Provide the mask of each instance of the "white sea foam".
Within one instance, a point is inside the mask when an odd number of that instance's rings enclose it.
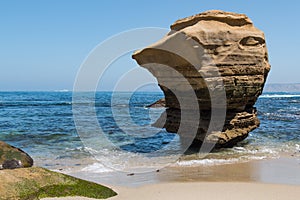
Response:
[[[300,94],[265,94],[263,95],[262,95],[258,98],[287,98],[300,97]]]
[[[267,155],[275,154],[279,153],[269,148],[262,148],[260,149],[253,149],[251,150],[249,149],[245,151],[249,154],[255,155],[256,154],[269,154]]]
[[[233,147],[233,151],[234,150],[238,152],[245,152],[248,150],[246,148],[242,147]]]
[[[252,160],[261,160],[267,158],[267,156],[263,155],[262,156],[252,155],[247,155],[245,156],[240,156],[239,158],[221,159],[215,159],[209,158],[211,159],[193,160],[185,160],[177,161],[176,165],[179,166],[186,167],[205,166],[211,166],[220,165],[237,163],[246,162]]]
[[[100,163],[92,163],[94,164],[88,165],[89,166],[83,168],[81,171],[87,172],[98,173],[113,172],[114,170],[107,167],[106,167]]]
[[[299,144],[295,144],[295,149],[300,152],[300,145]]]
[[[231,158],[233,159],[210,159],[194,160],[182,161],[178,161],[176,164],[179,166],[209,166],[216,165],[229,164],[239,162],[239,159],[235,158]]]
[[[54,92],[69,92],[69,90],[67,89],[63,89],[59,90],[54,90]]]

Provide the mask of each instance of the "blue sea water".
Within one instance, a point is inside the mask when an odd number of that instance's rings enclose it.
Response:
[[[151,153],[163,148],[172,142],[171,146],[161,158],[166,160],[172,150],[176,150],[180,145],[178,136],[150,126],[160,115],[164,110],[163,108],[155,109],[145,108],[150,104],[163,97],[162,93],[146,92],[126,93],[96,92],[94,103],[83,99],[80,106],[83,108],[91,104],[95,106],[97,126],[90,124],[88,115],[85,119],[87,124],[82,126],[77,124],[77,130],[74,121],[72,106],[72,92],[0,92],[0,140],[23,149],[33,157],[37,164],[50,168],[57,168],[72,165],[81,165],[93,163],[90,159],[95,151],[97,156],[102,155],[97,159],[106,163],[111,162],[115,165],[121,165],[132,164],[134,159],[134,167],[149,165],[146,161],[138,157],[135,153]],[[210,164],[229,162],[233,160],[260,159],[271,155],[275,156],[283,152],[291,154],[299,153],[300,149],[300,94],[282,93],[265,93],[259,99],[256,104],[261,122],[261,126],[250,134],[248,138],[232,149],[223,149],[209,155],[204,159],[198,159],[192,156],[177,162],[179,165]],[[101,143],[95,127],[100,127],[106,138],[114,144],[108,147],[106,142]],[[83,128],[88,135],[83,135],[77,132]]]

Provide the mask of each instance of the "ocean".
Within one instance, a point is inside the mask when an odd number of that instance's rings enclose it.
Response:
[[[123,92],[96,92],[94,103],[83,96],[82,100],[79,105],[83,110],[92,105],[96,121],[88,114],[81,116],[80,123],[74,121],[72,106],[72,92],[63,91],[55,92],[0,92],[0,140],[4,141],[22,149],[32,156],[36,165],[52,169],[64,169],[88,171],[95,173],[104,173],[116,170],[121,171],[127,171],[143,169],[157,169],[169,165],[182,166],[215,165],[276,157],[285,154],[299,156],[300,148],[300,93],[265,93],[261,95],[256,104],[261,125],[254,131],[250,133],[249,137],[233,148],[217,150],[203,157],[196,154],[182,156],[177,152],[180,147],[180,140],[176,134],[168,133],[162,129],[155,128],[151,126],[164,110],[164,108],[147,108],[146,106],[163,97],[163,93],[155,92],[136,92],[132,94]]]

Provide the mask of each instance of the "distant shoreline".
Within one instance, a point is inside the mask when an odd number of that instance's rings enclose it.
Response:
[[[266,84],[263,91],[265,92],[263,93],[270,92],[295,92],[300,93],[300,83],[269,83],[271,84]],[[50,89],[42,90],[0,90],[0,92],[73,92],[72,88],[70,89],[58,89],[48,90]],[[137,92],[148,92],[161,93],[162,91],[158,89],[160,88],[153,87],[153,88],[145,90],[140,90]],[[103,90],[96,90],[96,92],[133,92],[131,91],[123,91]],[[95,92],[93,91],[81,91],[84,92]]]
[[[300,92],[300,83],[285,83],[287,84],[282,83],[276,84],[278,83],[273,83],[271,84],[266,84],[264,88],[264,92]]]

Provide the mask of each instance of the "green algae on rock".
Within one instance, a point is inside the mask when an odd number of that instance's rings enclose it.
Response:
[[[30,168],[26,168],[10,170],[0,170],[0,178],[1,182],[0,187],[0,200],[34,200],[49,197],[81,196],[91,198],[101,199],[105,199],[116,195],[114,191],[104,186],[98,184],[55,172],[43,168],[35,167]]]

